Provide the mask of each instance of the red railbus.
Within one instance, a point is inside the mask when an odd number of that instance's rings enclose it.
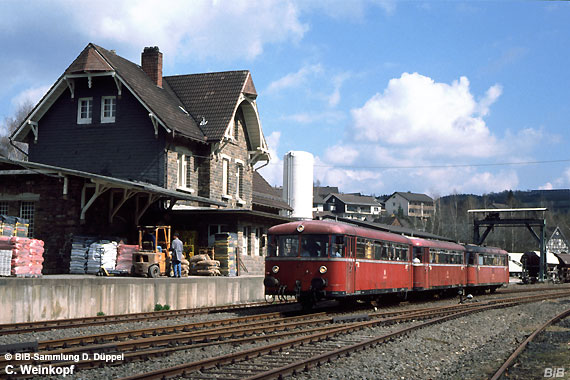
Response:
[[[266,296],[295,296],[303,305],[310,305],[321,299],[373,299],[387,295],[404,297],[410,292],[438,292],[476,285],[468,283],[468,266],[465,246],[456,243],[407,237],[402,235],[331,221],[308,220],[287,223],[269,228],[268,254],[265,262],[266,276],[264,280]],[[498,277],[499,271],[487,273],[485,268],[480,270],[479,278],[491,281],[475,284],[491,288],[508,282],[508,268],[505,277]],[[498,267],[507,265],[506,261],[497,260]]]

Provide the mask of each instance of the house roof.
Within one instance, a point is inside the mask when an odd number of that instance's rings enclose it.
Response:
[[[111,188],[117,188],[128,189],[143,193],[151,193],[163,198],[194,201],[209,205],[226,206],[225,202],[216,201],[205,197],[195,196],[176,190],[171,190],[152,184],[136,181],[131,181],[72,169],[26,161],[12,160],[0,156],[0,168],[9,170],[4,174],[12,174],[16,175],[23,174],[41,174],[50,175],[57,174],[63,176],[72,176],[85,178],[90,180],[95,183],[99,183]],[[22,168],[27,169],[24,171],[14,171],[13,168]]]
[[[433,199],[430,197],[424,194],[415,193],[407,192],[394,192],[388,199],[392,197],[397,194],[401,196],[405,199],[409,201],[415,201],[429,203],[433,203]]]
[[[332,193],[325,197],[325,201],[328,201],[331,197],[335,197],[345,204],[358,205],[380,206],[380,205],[373,196],[364,196],[352,194],[344,194]]]
[[[317,187],[313,187],[313,203],[324,203],[324,200],[326,196],[332,193],[339,193],[339,191],[338,187],[324,186],[315,186]]]
[[[234,115],[241,92],[248,92],[254,99],[257,95],[248,70],[238,71],[218,72],[198,74],[171,76],[166,76],[162,79],[167,82],[173,92],[180,100],[186,109],[201,123],[200,127],[209,140],[218,140],[222,139],[228,126]]]
[[[255,171],[253,172],[252,191],[252,203],[267,207],[279,209],[287,210],[291,211],[293,209],[283,200],[279,191],[274,188],[263,178],[259,172]]]
[[[126,83],[130,88],[150,109],[157,117],[165,123],[167,127],[184,136],[194,140],[203,142],[206,140],[206,136],[191,115],[187,114],[180,108],[181,104],[179,100],[166,88],[161,88],[156,85],[140,66],[114,53],[94,44],[90,44],[111,64],[117,73]]]
[[[163,77],[163,88],[158,87],[140,66],[120,56],[93,43],[89,43],[31,112],[22,124],[11,136],[13,140],[24,142],[30,132],[38,133],[34,127],[59,96],[72,87],[71,83],[75,78],[105,75],[113,76],[117,81],[117,86],[126,86],[156,120],[168,133],[173,132],[198,142],[215,142],[222,139],[226,130],[230,125],[239,106],[243,104],[244,115],[251,148],[262,159],[269,159],[269,154],[261,128],[255,102],[257,93],[248,70]]]

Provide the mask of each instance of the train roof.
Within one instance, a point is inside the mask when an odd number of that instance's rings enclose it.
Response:
[[[482,246],[471,244],[466,244],[465,247],[468,252],[487,253],[500,254],[504,254],[508,255],[508,253],[506,250],[496,247],[486,246]]]
[[[445,241],[432,240],[413,237],[409,238],[412,245],[418,247],[427,247],[434,248],[447,249],[461,251],[465,250],[464,246],[456,243]]]
[[[299,221],[286,223],[271,227],[268,232],[270,234],[295,234],[299,233],[308,234],[328,234],[349,235],[360,236],[372,239],[385,240],[406,244],[410,244],[410,240],[404,236],[392,233],[360,227],[345,223],[332,221],[318,220],[306,220],[304,221]]]

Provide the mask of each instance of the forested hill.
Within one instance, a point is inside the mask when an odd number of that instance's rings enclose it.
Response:
[[[426,230],[441,235],[450,237],[463,242],[472,242],[473,234],[473,215],[466,212],[470,209],[495,208],[523,208],[546,207],[549,211],[545,215],[547,225],[546,234],[547,240],[558,225],[566,238],[570,237],[570,190],[560,190],[503,191],[505,192],[486,194],[482,196],[469,194],[455,194],[441,197],[436,200],[436,216],[426,224]],[[525,227],[514,228],[508,227],[496,227],[491,233],[485,242],[486,245],[495,245],[512,252],[520,252],[538,249],[538,244]]]

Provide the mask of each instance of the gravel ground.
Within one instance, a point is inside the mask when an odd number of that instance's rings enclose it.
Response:
[[[569,317],[550,327],[549,327],[528,344],[525,350],[508,372],[508,377],[503,376],[503,379],[523,380],[532,379],[557,378],[570,379],[570,317]]]
[[[477,379],[487,379],[497,370],[516,347],[533,331],[542,323],[564,310],[570,308],[570,299],[563,299],[530,304],[478,313],[442,324],[424,328],[410,335],[351,356],[336,363],[324,365],[320,368],[292,377],[293,380],[319,379],[430,379],[436,380]]]
[[[494,359],[498,353],[505,353],[505,359],[517,343],[521,341],[540,323],[566,308],[570,307],[570,300],[562,301],[551,301],[480,313],[440,325],[422,329],[412,335],[358,354],[358,360],[354,360],[354,355],[333,365],[328,365],[293,378],[301,379],[483,379],[502,363]],[[230,353],[257,346],[253,343],[243,347],[236,347],[223,345],[177,352],[167,357],[113,367],[78,372],[65,379],[111,379]],[[92,334],[99,332],[121,331],[144,328],[242,316],[253,311],[243,311],[239,313],[209,314],[166,321],[127,323],[110,326],[97,326],[0,337],[0,344],[53,339]],[[402,326],[382,327],[367,330],[361,334],[373,336]],[[417,302],[403,303],[401,309],[435,306],[433,302]],[[456,298],[439,301],[438,305],[458,304]],[[498,295],[478,297],[481,301],[502,296]],[[387,310],[395,310],[395,307],[382,307]],[[50,379],[62,379],[61,375]]]

